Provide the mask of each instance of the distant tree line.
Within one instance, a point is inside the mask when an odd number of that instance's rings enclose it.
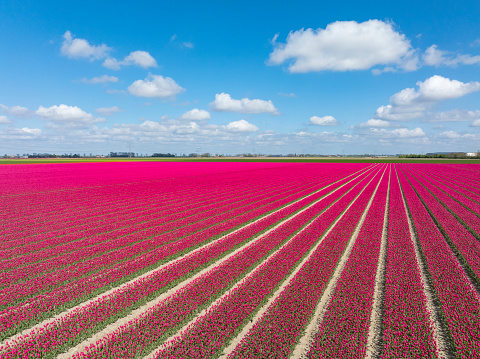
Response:
[[[174,154],[168,153],[155,153],[150,157],[177,157]]]
[[[41,153],[37,154],[28,154],[27,158],[78,158],[83,157],[79,155],[81,154],[64,154],[60,155],[45,153],[39,154]]]
[[[450,159],[473,159],[480,158],[478,153],[474,156],[468,156],[466,153],[462,152],[454,152],[450,153],[445,153],[439,154],[429,153],[422,155],[424,154],[406,154],[398,155],[399,158],[436,158],[443,159],[441,158]]]

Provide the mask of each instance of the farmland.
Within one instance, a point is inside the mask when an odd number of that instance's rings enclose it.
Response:
[[[178,162],[127,162],[61,163],[0,166],[1,209],[0,218],[0,358],[403,358],[476,358],[480,352],[480,164],[435,163]]]

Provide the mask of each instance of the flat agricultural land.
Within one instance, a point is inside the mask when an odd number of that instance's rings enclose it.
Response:
[[[260,159],[232,161],[122,160],[114,162],[109,159],[87,163],[83,160],[1,160],[12,165],[0,166],[0,358],[366,358],[477,358],[480,352],[480,165],[457,160],[341,159],[321,159],[300,161]]]
[[[110,162],[275,162],[284,163],[288,162],[301,163],[411,163],[472,164],[480,164],[480,159],[455,159],[433,158],[409,158],[387,157],[380,158],[374,157],[242,157],[201,157],[197,158],[183,157],[168,158],[156,157],[139,157],[135,158],[46,158],[8,159],[0,158],[0,165],[9,164],[36,164],[69,163],[86,163],[95,162],[99,163]]]

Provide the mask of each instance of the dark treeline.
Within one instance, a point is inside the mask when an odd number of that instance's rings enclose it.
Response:
[[[150,157],[177,157],[174,154],[168,153],[155,153]]]
[[[480,158],[478,154],[475,156],[467,156],[467,154],[462,152],[454,152],[456,153],[435,154],[430,154],[428,153],[424,155],[420,154],[405,154],[397,156],[400,158],[429,158],[450,159],[473,159]]]

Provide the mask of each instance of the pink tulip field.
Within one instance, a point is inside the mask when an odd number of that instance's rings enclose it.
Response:
[[[118,162],[10,165],[0,165],[0,359],[21,358],[146,358],[480,358],[480,164],[422,164],[258,162],[171,162]]]

